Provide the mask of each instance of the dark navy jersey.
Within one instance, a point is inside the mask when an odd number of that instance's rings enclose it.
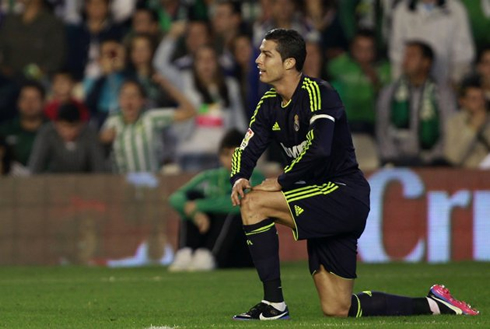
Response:
[[[308,77],[303,75],[289,103],[283,106],[281,97],[273,88],[266,92],[259,102],[251,119],[249,128],[240,147],[235,150],[232,161],[231,184],[241,178],[249,178],[258,159],[272,141],[276,141],[280,145],[288,160],[288,164],[278,179],[279,184],[285,189],[291,188],[297,182],[303,182],[307,184],[321,184],[344,177],[362,175],[359,169],[345,112],[343,105],[337,92],[325,81]]]

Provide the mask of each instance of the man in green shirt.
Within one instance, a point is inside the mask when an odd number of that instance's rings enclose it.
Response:
[[[350,53],[343,54],[329,62],[327,69],[332,84],[339,93],[344,104],[351,129],[353,133],[366,133],[374,135],[375,110],[375,104],[378,91],[382,87],[389,82],[390,72],[390,67],[388,62],[384,61],[380,62],[376,62],[376,51],[375,38],[373,32],[366,30],[360,30],[355,36],[351,44]]]
[[[180,230],[180,248],[177,252],[173,264],[169,267],[169,271],[202,270],[211,270],[216,267],[237,267],[252,266],[252,262],[247,248],[239,217],[240,209],[233,206],[229,197],[231,190],[229,182],[231,167],[231,159],[235,148],[240,146],[244,135],[236,130],[230,130],[223,138],[219,147],[219,157],[222,167],[205,171],[199,174],[170,196],[169,203],[181,216],[182,220]],[[264,176],[255,170],[251,178],[256,184],[264,181]]]
[[[13,151],[13,160],[24,167],[27,165],[33,146],[35,138],[40,128],[46,121],[43,115],[43,111],[45,100],[45,92],[43,87],[37,82],[26,82],[21,88],[19,97],[17,103],[18,109],[18,113],[17,117],[5,123],[0,126],[0,135],[4,136],[6,143],[10,146]]]

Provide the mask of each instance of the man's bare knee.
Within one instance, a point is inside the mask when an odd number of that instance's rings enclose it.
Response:
[[[262,214],[263,208],[258,197],[257,197],[256,193],[251,192],[241,199],[241,207],[242,221],[244,225],[249,225],[257,223],[266,218]]]

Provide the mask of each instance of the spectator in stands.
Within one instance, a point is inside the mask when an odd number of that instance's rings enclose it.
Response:
[[[241,2],[231,0],[217,1],[212,8],[212,25],[218,52],[224,55],[222,58],[231,62],[229,63],[221,63],[223,67],[228,68],[232,66],[233,57],[232,52],[234,41],[240,34],[247,32],[247,27],[242,17]]]
[[[148,106],[149,108],[166,107],[174,105],[166,93],[164,93],[159,84],[154,81],[153,78],[155,71],[152,64],[153,57],[155,50],[155,45],[151,36],[147,34],[135,34],[129,42],[128,57],[129,60],[125,74],[127,77],[139,81],[144,88],[147,96]]]
[[[172,108],[148,110],[143,112],[146,97],[144,89],[139,82],[132,80],[125,81],[120,88],[119,99],[121,114],[110,116],[105,122],[100,134],[100,140],[105,144],[112,144],[115,171],[120,173],[139,172],[158,172],[160,165],[157,158],[158,135],[159,131],[175,122],[186,120],[195,115],[195,110],[193,106],[182,93],[169,82],[161,76],[154,77],[162,87],[179,105],[178,109]]]
[[[482,164],[483,160],[490,155],[490,116],[485,105],[484,93],[479,82],[477,81],[468,81],[462,85],[459,99],[460,111],[452,115],[448,120],[446,124],[446,141],[444,149],[446,158],[451,165],[469,168],[477,168]]]
[[[4,137],[0,135],[0,176],[6,176],[10,174],[12,165],[13,165],[13,156],[12,151],[10,145],[7,144]]]
[[[102,75],[92,83],[88,83],[88,92],[86,98],[86,104],[91,113],[91,116],[99,128],[109,114],[115,113],[119,111],[118,104],[118,92],[125,78],[124,72],[126,60],[125,50],[122,44],[115,40],[106,40],[101,43],[99,61],[102,71]]]
[[[271,11],[269,19],[262,22],[257,20],[253,27],[253,48],[254,52],[251,59],[252,66],[256,68],[255,60],[259,54],[259,47],[266,32],[274,28],[280,28],[293,29],[299,32],[305,40],[316,41],[320,41],[320,33],[307,21],[294,0],[271,0]],[[250,70],[249,81],[249,93],[247,98],[254,104],[257,104],[260,98],[270,87],[266,84],[260,82],[259,77],[259,70]]]
[[[201,1],[193,1],[196,3],[194,5],[190,5],[184,1],[174,0],[160,0],[158,4],[153,7],[157,12],[159,17],[159,21],[160,27],[164,32],[170,31],[174,23],[179,21],[198,20],[203,20],[207,19],[207,9],[205,5],[203,5]]]
[[[224,135],[219,145],[218,151],[220,162],[222,167],[202,172],[171,195],[169,199],[170,204],[181,216],[180,228],[179,249],[176,254],[174,261],[169,267],[169,271],[204,270],[212,270],[216,267],[236,267],[251,266],[252,262],[246,247],[246,240],[240,225],[241,221],[239,209],[232,206],[229,196],[231,192],[231,186],[227,184],[231,170],[231,159],[235,148],[239,146],[244,135],[236,130],[231,130]],[[255,170],[251,181],[260,182],[265,178]]]
[[[326,60],[329,60],[338,56],[346,51],[349,46],[339,19],[336,7],[335,0],[330,0],[326,1],[322,0],[304,0],[305,5],[304,9],[306,13],[306,18],[319,33],[321,38],[320,43],[322,47],[321,51]]]
[[[113,22],[109,10],[109,0],[87,0],[84,5],[83,20],[76,24],[69,24],[66,29],[68,46],[67,63],[67,67],[73,75],[76,80],[89,79],[92,81],[101,75],[103,70],[99,59],[101,44],[105,40],[112,40],[121,41],[123,36],[123,30],[121,26]]]
[[[196,119],[177,126],[179,142],[177,150],[177,160],[182,169],[188,171],[195,171],[217,167],[219,163],[216,154],[215,145],[217,145],[227,130],[234,128],[245,130],[247,126],[238,83],[234,77],[226,77],[218,63],[218,57],[212,45],[204,45],[197,50],[192,70],[183,71],[181,75],[183,90],[186,96],[198,110]]]
[[[13,156],[13,160],[22,166],[26,166],[30,157],[35,138],[42,125],[46,122],[43,112],[45,99],[45,90],[38,82],[25,82],[21,88],[19,97],[17,103],[18,109],[18,113],[17,117],[5,123],[0,126],[0,135],[4,136],[8,145],[12,148]]]
[[[477,73],[480,79],[481,85],[484,92],[485,97],[487,105],[487,108],[490,107],[490,45],[486,46],[488,47],[483,48],[479,55],[478,62],[476,66]]]
[[[61,105],[69,103],[75,105],[79,109],[80,115],[80,119],[83,121],[88,121],[90,117],[90,113],[84,103],[74,97],[74,92],[75,82],[70,72],[65,70],[60,70],[53,75],[51,88],[52,90],[51,100],[47,102],[44,111],[45,116],[52,121],[56,120],[58,114],[58,110]]]
[[[449,1],[443,0],[404,0],[395,7],[393,14],[392,28],[389,46],[389,55],[392,66],[393,77],[398,78],[402,71],[402,65],[405,43],[409,40],[420,40],[428,44],[434,51],[436,60],[433,66],[433,77],[439,82],[457,85],[461,79],[469,70],[475,55],[475,49],[466,11],[460,1],[456,0]]]
[[[158,21],[158,14],[153,10],[145,6],[139,6],[135,11],[132,17],[131,30],[125,37],[125,44],[129,44],[129,42],[133,39],[134,35],[139,34],[145,34],[150,36],[154,45],[158,45],[163,36],[163,34],[160,28]]]
[[[375,104],[378,92],[380,88],[388,83],[390,78],[390,67],[388,62],[382,60],[378,62],[377,58],[375,40],[374,34],[368,30],[360,30],[356,34],[352,41],[349,53],[342,54],[328,63],[328,71],[332,84],[338,91],[344,103],[349,122],[352,132],[357,133],[365,133],[374,135],[375,112]]]
[[[323,78],[325,74],[324,73],[324,58],[322,55],[322,51],[320,43],[315,40],[306,40],[306,46],[307,56],[303,68],[303,73],[310,77],[319,78]]]
[[[247,97],[249,90],[248,77],[250,69],[256,69],[256,66],[252,66],[251,58],[253,53],[251,36],[246,34],[241,34],[236,37],[233,42],[232,51],[233,56],[235,63],[234,75],[237,79],[239,83],[240,87],[240,93],[244,107],[245,118],[250,118],[252,114],[251,112],[256,104],[252,104]]]
[[[435,58],[432,49],[425,42],[411,41],[406,45],[403,63],[403,76],[383,89],[378,100],[377,109],[376,135],[381,157],[383,163],[401,166],[432,165],[441,164],[444,155],[443,148],[446,135],[444,124],[450,115],[455,112],[455,100],[450,88],[436,82],[430,75],[431,68]]]
[[[101,172],[105,171],[105,162],[102,148],[98,141],[97,133],[94,129],[81,119],[79,107],[76,104],[68,102],[60,105],[55,122],[47,124],[42,128],[36,138],[32,153],[29,162],[29,169],[31,174],[54,173],[84,173]]]
[[[483,48],[490,44],[490,33],[487,32],[490,31],[490,2],[487,0],[461,0],[467,11],[468,15],[468,19],[471,26],[472,35],[476,45],[477,52],[481,52]]]
[[[162,40],[157,49],[154,59],[154,66],[158,72],[173,82],[179,81],[180,70],[190,69],[192,67],[194,55],[198,48],[206,44],[210,44],[212,39],[211,36],[212,31],[210,25],[205,21],[191,21],[187,22],[175,22],[168,33]],[[183,37],[186,49],[179,49],[178,46]]]
[[[296,4],[294,0],[272,0],[272,6],[271,17],[267,20],[263,22],[258,22],[253,26],[254,46],[259,46],[266,32],[274,28],[282,28],[293,29],[297,31],[306,39],[315,40],[319,41],[320,37],[318,31],[315,30],[314,26],[307,22]]]
[[[20,76],[24,75],[31,79],[41,79],[62,67],[65,56],[65,36],[63,26],[61,21],[53,15],[45,8],[43,0],[21,0],[24,5],[24,9],[22,13],[18,15],[15,14],[7,16],[0,29],[0,65],[2,73],[8,76]]]

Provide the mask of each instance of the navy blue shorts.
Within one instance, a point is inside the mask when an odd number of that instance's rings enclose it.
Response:
[[[356,279],[357,241],[364,230],[369,210],[369,184],[364,180],[353,182],[330,182],[320,185],[304,185],[300,187],[297,185],[292,189],[283,192],[290,209],[296,227],[293,233],[296,240],[307,239],[310,273],[314,274],[323,264],[326,270],[338,276],[348,279]]]

